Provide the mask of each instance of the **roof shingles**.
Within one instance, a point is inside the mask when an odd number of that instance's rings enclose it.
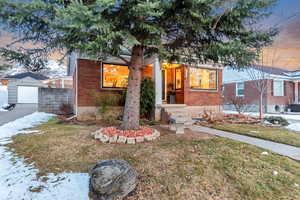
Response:
[[[28,77],[30,77],[37,80],[44,80],[49,79],[49,78],[43,75],[31,72],[26,72],[24,73],[17,74],[15,75],[7,76],[4,78],[11,79],[22,79]]]

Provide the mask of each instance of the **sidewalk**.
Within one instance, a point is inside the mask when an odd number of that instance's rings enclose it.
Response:
[[[194,126],[188,127],[191,129],[195,131],[203,132],[204,133],[211,134],[235,140],[242,142],[248,143],[271,151],[279,154],[285,156],[289,157],[300,162],[300,148],[284,144],[274,142],[266,140],[256,138],[237,134],[229,132],[214,129],[206,127],[192,125]]]

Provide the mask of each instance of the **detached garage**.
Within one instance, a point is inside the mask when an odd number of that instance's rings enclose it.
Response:
[[[48,87],[47,84],[43,83],[43,81],[48,79],[48,77],[38,74],[30,72],[25,72],[27,73],[16,74],[16,75],[5,77],[10,80],[7,86],[8,92],[8,103],[11,104],[37,104],[38,102],[38,88],[41,87]]]
[[[38,87],[22,86],[17,86],[17,103],[38,103]]]

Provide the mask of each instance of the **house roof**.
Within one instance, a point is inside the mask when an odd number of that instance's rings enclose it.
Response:
[[[285,76],[289,76],[290,73],[294,73],[292,71],[284,70],[280,68],[275,67],[263,66],[258,65],[254,66],[250,66],[253,68],[257,70],[262,71],[269,74],[278,75]]]
[[[49,78],[43,75],[31,72],[26,72],[24,73],[17,74],[15,75],[7,76],[4,78],[11,79],[22,79],[26,77],[30,77],[37,80],[44,80],[49,79]]]
[[[229,83],[242,82],[249,81],[253,80],[253,77],[251,78],[247,70],[244,69],[253,69],[257,71],[260,71],[264,73],[269,74],[268,78],[272,79],[274,78],[287,80],[294,81],[300,81],[300,70],[292,71],[287,70],[276,67],[263,66],[257,65],[252,66],[254,65],[248,67],[241,70],[237,70],[230,67],[226,67],[223,71],[223,83]],[[260,76],[258,75],[257,79]]]

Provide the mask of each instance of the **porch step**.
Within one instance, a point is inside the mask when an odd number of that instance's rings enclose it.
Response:
[[[190,125],[193,123],[191,118],[188,114],[187,107],[185,104],[164,104],[160,107],[162,107],[162,110],[161,115],[162,121],[169,123],[171,119],[172,118],[176,118],[181,117],[179,118],[184,118],[186,122],[185,123],[186,126]]]

